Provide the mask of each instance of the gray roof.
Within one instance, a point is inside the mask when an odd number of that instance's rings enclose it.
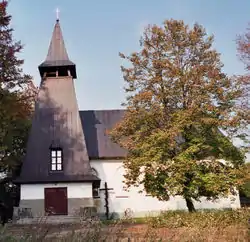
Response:
[[[110,138],[107,134],[107,131],[113,128],[122,118],[124,114],[125,110],[100,110],[96,111],[80,111],[80,115],[82,123],[85,136],[86,144],[88,152],[90,159],[115,158],[121,158],[126,156],[127,152],[122,148],[118,145],[112,142]]]

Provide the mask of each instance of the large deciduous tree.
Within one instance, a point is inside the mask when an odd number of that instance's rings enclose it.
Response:
[[[124,164],[126,172],[125,177],[126,186],[142,186],[145,191],[161,200],[168,200],[170,196],[180,195],[185,199],[189,211],[195,211],[194,200],[198,201],[204,196],[208,199],[216,199],[222,196],[227,196],[231,193],[235,194],[235,187],[239,186],[242,175],[242,165],[244,161],[244,153],[232,144],[229,135],[243,127],[246,123],[246,117],[245,106],[241,104],[245,93],[245,84],[242,79],[230,78],[221,71],[223,66],[220,60],[220,55],[213,47],[213,36],[208,36],[204,28],[200,25],[196,24],[191,28],[182,21],[166,20],[163,26],[149,25],[145,30],[140,42],[141,47],[140,51],[127,56],[120,53],[121,58],[131,65],[121,68],[124,76],[127,98],[124,104],[126,111],[124,118],[110,133],[113,140],[128,151]],[[224,131],[228,132],[227,136],[223,135]]]

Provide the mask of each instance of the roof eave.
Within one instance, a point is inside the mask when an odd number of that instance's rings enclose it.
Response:
[[[101,180],[101,179],[94,175],[89,175],[85,178],[84,177],[80,178],[74,178],[64,179],[58,178],[54,179],[54,178],[41,179],[32,179],[34,178],[29,179],[25,178],[27,179],[17,178],[17,179],[13,181],[13,183],[18,184],[39,184],[56,183],[68,183],[85,182],[83,183],[92,182],[100,182]]]

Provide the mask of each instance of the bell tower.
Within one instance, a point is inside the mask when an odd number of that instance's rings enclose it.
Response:
[[[41,82],[35,107],[34,115],[27,145],[27,150],[18,182],[22,184],[56,183],[65,182],[73,183],[86,182],[94,184],[98,186],[100,179],[92,174],[83,130],[84,120],[80,119],[74,84],[74,79],[77,78],[75,65],[69,58],[66,50],[59,19],[57,18],[50,43],[48,53],[45,61],[40,64],[38,68],[41,76]]]

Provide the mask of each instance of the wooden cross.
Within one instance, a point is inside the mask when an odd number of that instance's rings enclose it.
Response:
[[[59,15],[60,11],[57,7],[56,12],[56,19],[58,22],[59,18]]]
[[[111,190],[113,190],[113,188],[108,188],[107,183],[106,181],[104,184],[104,188],[98,189],[101,191],[105,191],[105,203],[104,207],[106,208],[106,213],[105,213],[107,221],[109,218],[109,206],[108,201],[109,195],[108,191]]]

